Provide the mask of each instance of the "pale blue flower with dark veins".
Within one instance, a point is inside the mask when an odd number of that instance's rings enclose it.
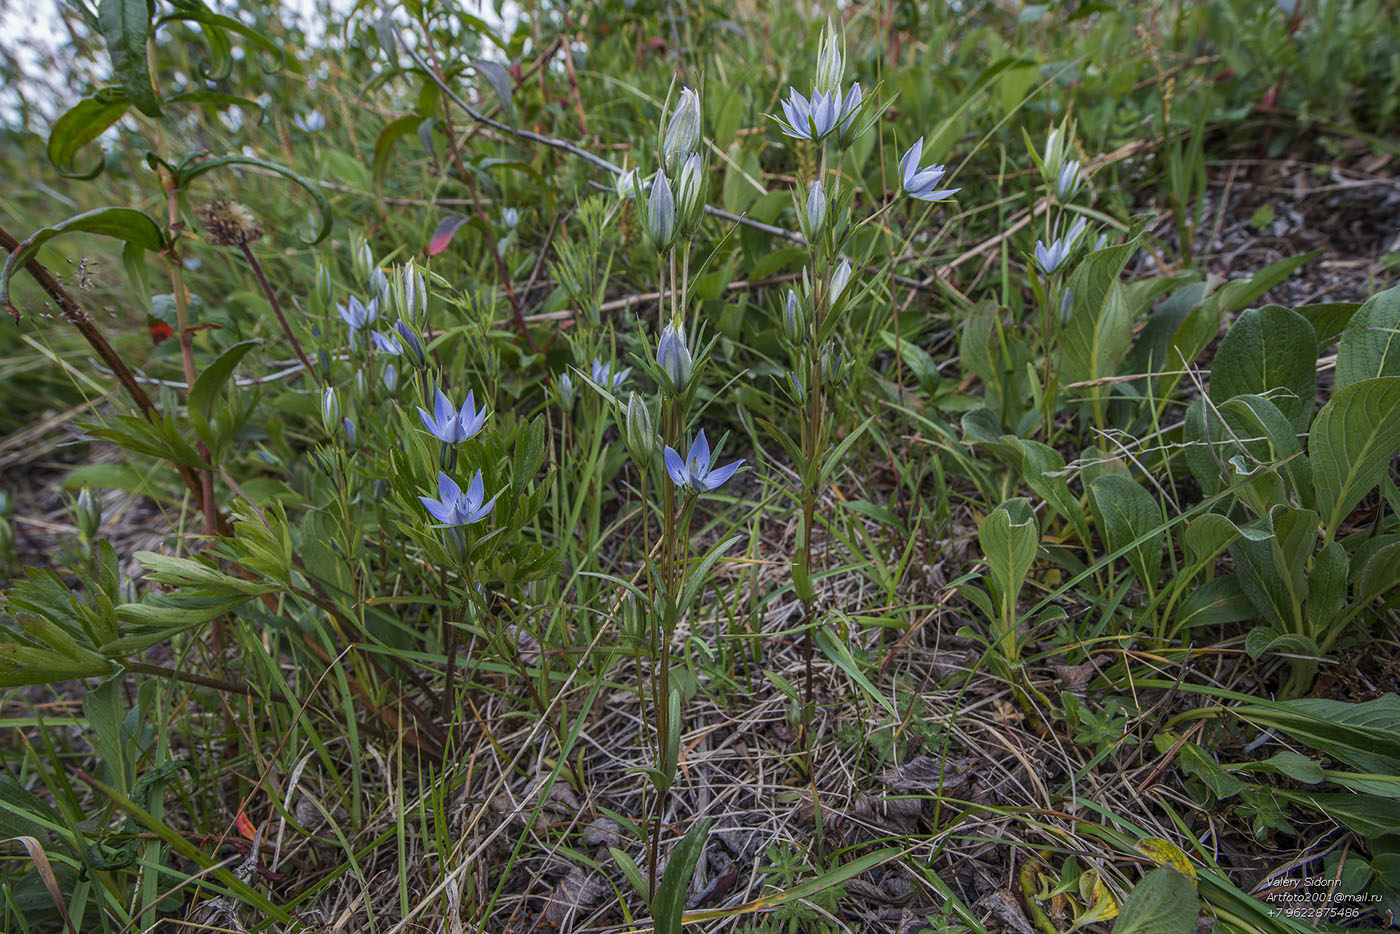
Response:
[[[1073,252],[1086,227],[1086,219],[1080,216],[1065,235],[1054,240],[1048,247],[1041,241],[1037,241],[1034,250],[1035,263],[1045,275],[1050,275],[1063,265]]]
[[[433,415],[419,406],[418,411],[425,427],[433,436],[448,444],[465,442],[475,436],[483,427],[488,415],[484,405],[479,411],[475,405],[473,392],[469,391],[459,411],[439,387],[436,392]]]
[[[481,470],[477,470],[466,492],[462,491],[456,482],[444,472],[438,472],[438,500],[423,495],[419,497],[425,508],[438,522],[451,526],[462,526],[477,522],[490,513],[499,494],[483,504],[484,494]]]
[[[711,451],[702,429],[694,440],[684,461],[676,450],[667,445],[664,451],[664,461],[669,475],[676,485],[698,493],[711,491],[728,481],[745,461],[741,459],[711,470]]]
[[[919,168],[924,141],[921,136],[906,152],[900,161],[902,187],[908,195],[918,200],[933,201],[943,200],[958,192],[961,188],[939,189],[938,186],[947,172],[943,165],[933,165],[923,169]]]
[[[790,96],[781,102],[785,119],[779,121],[780,128],[785,135],[799,139],[819,140],[824,138],[837,128],[840,121],[846,114],[842,105],[842,92],[838,89],[829,95],[814,90],[810,100],[790,86]]]
[[[352,330],[360,330],[372,323],[378,318],[378,298],[371,298],[368,303],[362,303],[356,296],[350,296],[347,305],[337,305],[338,314]]]
[[[604,363],[596,357],[591,366],[591,375],[594,382],[606,389],[613,391],[620,389],[627,376],[631,373],[631,368],[624,368],[614,373],[612,371],[612,362]]]
[[[382,353],[395,356],[403,354],[404,350],[397,338],[392,335],[377,331],[370,333],[376,348]]]

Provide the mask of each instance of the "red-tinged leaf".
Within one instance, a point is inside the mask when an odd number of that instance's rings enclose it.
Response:
[[[244,812],[240,811],[237,816],[236,821],[236,827],[239,833],[244,837],[250,840],[256,839],[257,834],[256,829]]]
[[[461,215],[448,215],[439,224],[435,230],[426,248],[426,254],[431,257],[439,254],[446,249],[462,226],[470,222],[468,217]]]

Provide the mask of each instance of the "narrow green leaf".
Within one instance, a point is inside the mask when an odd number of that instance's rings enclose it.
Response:
[[[683,925],[682,916],[686,893],[694,873],[695,867],[703,851],[710,824],[709,819],[693,826],[672,851],[668,859],[663,877],[658,886],[652,909],[655,934],[681,934]]]
[[[866,694],[871,700],[877,703],[887,711],[892,718],[899,719],[899,713],[890,700],[883,695],[860,669],[858,664],[846,645],[834,638],[825,626],[819,626],[814,630],[815,641],[830,661],[845,672]]]

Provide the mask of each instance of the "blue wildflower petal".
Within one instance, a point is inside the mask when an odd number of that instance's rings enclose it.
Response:
[[[452,505],[446,505],[427,496],[418,496],[420,500],[430,514],[438,521],[445,524],[455,524],[455,510]]]
[[[704,481],[705,490],[713,490],[727,482],[742,465],[745,462],[741,459],[710,472]]]
[[[686,486],[687,476],[685,465],[678,452],[669,446],[665,446],[663,458],[668,473],[675,484],[679,486]]]
[[[698,465],[701,475],[707,473],[710,465],[711,453],[703,428],[697,435],[690,448],[687,458],[688,463],[692,465]]]

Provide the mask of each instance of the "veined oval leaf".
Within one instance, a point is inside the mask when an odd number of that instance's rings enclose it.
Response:
[[[1243,311],[1221,341],[1213,363],[1209,391],[1210,398],[1218,405],[1238,395],[1255,394],[1267,397],[1284,413],[1299,432],[1305,431],[1312,417],[1316,390],[1316,333],[1307,319],[1292,310],[1278,306]]]
[[[1352,316],[1341,336],[1338,348],[1336,368],[1336,384],[1339,389],[1372,377],[1400,376],[1400,285],[1372,297]]]
[[[1342,388],[1323,406],[1312,426],[1309,448],[1318,511],[1328,540],[1334,535],[1341,522],[1380,481],[1391,460],[1400,450],[1400,376],[1383,376],[1361,380]]]

